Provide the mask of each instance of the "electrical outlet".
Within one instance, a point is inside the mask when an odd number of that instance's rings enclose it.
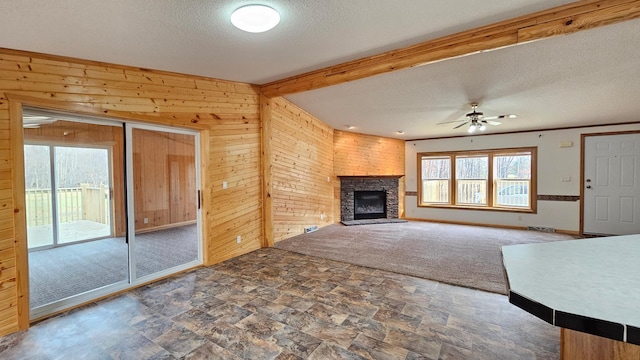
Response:
[[[144,217],[146,218],[143,218],[143,222],[144,224],[148,224],[149,222],[148,218]]]
[[[241,243],[241,239],[242,240],[240,235],[239,234],[236,238],[236,243],[239,244]]]
[[[223,189],[227,189],[228,187],[228,185],[226,181],[223,181],[222,185]]]

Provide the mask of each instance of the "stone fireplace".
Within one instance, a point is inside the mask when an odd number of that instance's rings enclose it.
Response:
[[[349,221],[361,219],[376,219],[380,218],[393,219],[398,219],[399,213],[399,180],[400,176],[340,176],[340,199],[341,221]]]

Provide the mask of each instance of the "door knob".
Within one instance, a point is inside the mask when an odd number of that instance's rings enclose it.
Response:
[[[591,185],[587,185],[586,187],[587,189],[591,189]]]
[[[591,182],[591,179],[586,179],[587,184],[588,183]]]

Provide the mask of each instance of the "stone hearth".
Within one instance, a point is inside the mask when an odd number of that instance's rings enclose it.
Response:
[[[400,176],[340,176],[340,197],[341,221],[350,221],[354,220],[354,215],[355,211],[354,206],[354,191],[386,191],[386,218],[391,219],[397,219],[399,215],[399,180]]]

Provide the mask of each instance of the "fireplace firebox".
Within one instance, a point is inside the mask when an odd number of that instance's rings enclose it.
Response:
[[[365,219],[372,219],[387,218],[387,210],[386,205],[387,201],[386,196],[386,191],[354,191],[354,220]]]

